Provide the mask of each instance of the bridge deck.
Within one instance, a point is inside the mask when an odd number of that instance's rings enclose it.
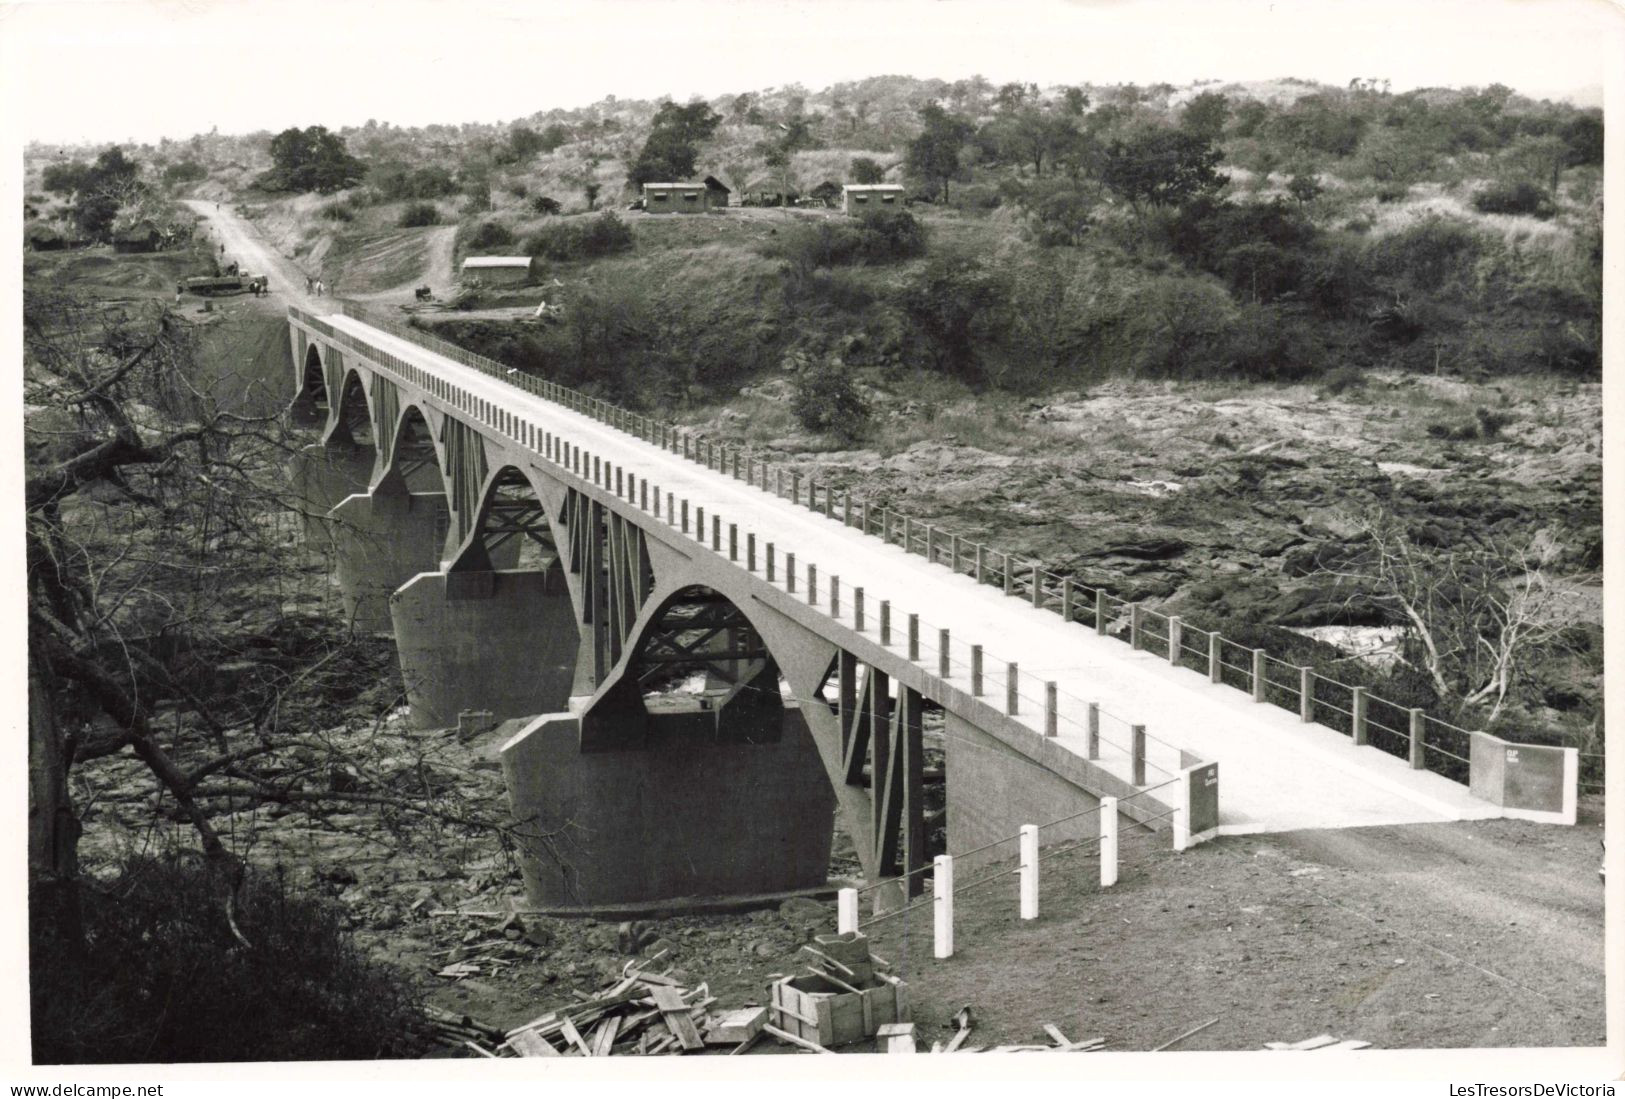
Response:
[[[330,314],[332,326],[454,381],[468,391],[645,479],[726,523],[769,543],[796,555],[799,592],[805,593],[806,565],[817,566],[820,604],[827,610],[829,576],[840,576],[843,619],[851,625],[853,588],[865,588],[868,629],[873,631],[881,599],[892,603],[894,644],[901,645],[907,614],[920,614],[921,662],[936,669],[938,629],[951,631],[952,682],[969,691],[969,645],[985,646],[985,695],[997,701],[1006,697],[1006,662],[1017,663],[1021,719],[1041,728],[1045,680],[1058,684],[1059,744],[1085,754],[1086,699],[1101,706],[1102,763],[1127,778],[1129,722],[1144,724],[1150,737],[1148,783],[1155,784],[1178,772],[1181,749],[1220,766],[1221,829],[1231,832],[1275,831],[1480,818],[1500,815],[1496,806],[1470,796],[1465,786],[1420,770],[1373,747],[1354,747],[1347,736],[1270,706],[1254,704],[1246,695],[1046,612],[862,532],[565,408],[352,318]]]

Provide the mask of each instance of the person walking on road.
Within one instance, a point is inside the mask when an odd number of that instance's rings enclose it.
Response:
[[[306,277],[306,292],[307,296],[312,294],[314,285],[312,277],[308,275]]]
[[[315,296],[319,297],[323,296],[324,290],[322,281],[318,278],[315,283]]]

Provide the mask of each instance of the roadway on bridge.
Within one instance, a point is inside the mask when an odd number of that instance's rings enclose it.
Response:
[[[1466,787],[1370,747],[1355,748],[1348,737],[1226,688],[1055,615],[866,534],[603,424],[348,317],[329,315],[332,326],[450,378],[467,390],[705,510],[739,527],[741,546],[747,531],[795,556],[802,580],[808,563],[818,566],[820,604],[828,608],[828,577],[839,575],[849,625],[852,589],[865,588],[871,631],[879,601],[890,600],[897,638],[908,613],[921,615],[922,663],[934,670],[937,629],[950,629],[958,687],[968,690],[968,654],[971,643],[984,645],[989,699],[1005,698],[1005,662],[1017,662],[1024,720],[1039,723],[1044,680],[1055,680],[1061,696],[1061,746],[1085,754],[1086,699],[1098,702],[1104,712],[1102,761],[1126,778],[1127,722],[1145,724],[1152,738],[1150,782],[1155,784],[1179,768],[1179,748],[1220,765],[1221,827],[1231,833],[1424,822],[1499,816],[1499,809],[1469,795]]]

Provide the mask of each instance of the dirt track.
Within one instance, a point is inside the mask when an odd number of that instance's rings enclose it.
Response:
[[[254,229],[225,205],[209,201],[192,199],[185,201],[187,206],[207,222],[218,251],[219,244],[225,244],[225,255],[238,261],[247,271],[267,274],[271,295],[295,302],[307,300],[304,290],[304,274],[297,266],[265,244]]]
[[[1232,837],[1175,856],[1160,837],[1125,839],[1124,879],[1109,892],[1095,887],[1096,863],[1087,851],[1045,861],[1041,919],[1023,926],[1015,918],[1015,878],[993,882],[961,906],[956,921],[956,958],[940,962],[930,958],[930,911],[915,912],[905,935],[900,918],[873,925],[877,951],[895,962],[907,956],[923,1038],[946,1036],[943,1026],[958,1007],[971,1003],[980,1021],[973,1044],[1042,1041],[1041,1023],[1054,1022],[1073,1039],[1104,1036],[1111,1050],[1147,1050],[1211,1017],[1219,1022],[1180,1044],[1179,1049],[1257,1050],[1267,1041],[1295,1041],[1324,1033],[1370,1041],[1380,1049],[1600,1045],[1604,1041],[1603,890],[1597,876],[1599,827],[1595,815],[1574,829],[1499,820]]]

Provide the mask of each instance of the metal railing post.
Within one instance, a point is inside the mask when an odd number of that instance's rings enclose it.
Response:
[[[934,912],[933,941],[934,957],[941,959],[950,958],[954,953],[953,930],[953,858],[949,855],[935,856],[933,867],[933,906]]]
[[[907,653],[909,661],[919,661],[919,619],[917,613],[909,613],[907,620]]]
[[[837,895],[837,933],[842,935],[859,932],[858,890],[854,888],[841,888]]]
[[[1266,698],[1265,688],[1266,686],[1265,667],[1266,654],[1264,649],[1258,648],[1252,650],[1252,685],[1253,701],[1263,703]]]
[[[1058,689],[1055,681],[1047,681],[1045,685],[1045,712],[1044,735],[1049,738],[1054,738],[1058,736]]]
[[[1352,690],[1351,715],[1351,731],[1353,742],[1357,747],[1368,744],[1368,733],[1367,716],[1368,702],[1366,688],[1356,685]]]
[[[971,692],[973,697],[980,697],[983,693],[983,650],[981,644],[971,646]]]
[[[1180,659],[1182,639],[1182,621],[1179,616],[1173,615],[1168,618],[1168,660],[1170,664],[1178,665]]]
[[[945,680],[951,679],[950,640],[950,630],[942,627],[939,631],[938,676]]]
[[[1424,769],[1424,732],[1423,723],[1424,715],[1421,708],[1412,708],[1409,713],[1409,762],[1412,769]]]
[[[1026,824],[1020,827],[1020,874],[1019,895],[1020,919],[1025,920],[1037,919],[1039,912],[1039,830],[1037,825]]]
[[[1044,604],[1044,595],[1042,581],[1042,571],[1039,563],[1035,561],[1031,567],[1032,605],[1036,608],[1042,608]]]
[[[1140,640],[1142,625],[1142,618],[1143,612],[1140,603],[1133,601],[1130,605],[1130,634],[1129,641],[1132,650],[1138,650],[1140,646]]]
[[[1210,682],[1217,684],[1222,681],[1222,640],[1219,631],[1212,631],[1209,636],[1208,671]]]
[[[889,646],[891,642],[891,607],[889,601],[882,600],[879,607],[879,624],[880,642],[882,646]]]
[[[854,588],[853,596],[854,610],[854,627],[857,632],[863,632],[865,625],[864,588],[860,586]]]
[[[1119,815],[1119,798],[1104,795],[1100,800],[1099,844],[1100,848],[1100,883],[1102,887],[1112,887],[1118,882]]]
[[[1313,691],[1314,671],[1312,667],[1302,666],[1300,670],[1299,682],[1300,702],[1300,718],[1303,723],[1313,723],[1314,697]]]
[[[1019,707],[1019,671],[1017,662],[1011,662],[1007,665],[1006,688],[1006,713],[1011,716],[1017,715]]]
[[[796,590],[796,579],[795,554],[787,552],[785,556],[785,570],[787,589],[787,593],[794,594]]]
[[[1106,595],[1103,589],[1097,588],[1095,594],[1095,632],[1099,635],[1104,635],[1107,630],[1106,605]]]
[[[1146,729],[1144,725],[1137,724],[1131,726],[1131,742],[1132,784],[1138,787],[1146,785]]]
[[[1101,713],[1099,703],[1091,701],[1087,706],[1087,759],[1092,760],[1098,759],[1100,755],[1100,719]]]

